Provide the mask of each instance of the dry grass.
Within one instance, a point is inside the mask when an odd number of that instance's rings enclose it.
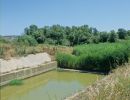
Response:
[[[57,51],[70,53],[74,50],[73,49],[72,47],[60,46],[54,46],[50,45],[40,44],[36,46],[30,46],[18,45],[6,44],[2,43],[2,45],[0,42],[0,58],[6,59],[10,59],[12,57],[21,56],[25,56],[29,54],[33,54],[37,53],[46,52],[52,56],[53,56],[56,54]],[[55,58],[53,57],[53,61]]]
[[[9,58],[14,56],[15,54],[14,46],[13,46],[10,44],[0,44],[0,58],[9,59]]]
[[[97,82],[91,86],[89,87],[85,90],[76,95],[69,98],[66,100],[130,100],[130,64],[129,64],[127,65],[126,65],[122,67],[120,67],[115,70],[111,74],[107,76],[103,79]]]

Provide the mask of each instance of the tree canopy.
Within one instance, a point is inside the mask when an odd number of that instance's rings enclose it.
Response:
[[[127,36],[130,36],[130,30],[128,30],[128,31],[122,28],[118,29],[118,31],[117,32],[113,30],[109,32],[104,31],[102,32],[99,31],[95,28],[87,26],[89,25],[75,26],[70,26],[72,27],[67,26],[55,25],[49,26],[45,26],[41,28],[39,28],[35,25],[30,25],[30,26],[25,28],[24,31],[24,37],[25,39],[25,35],[30,36],[36,40],[35,42],[40,43],[44,43],[56,45],[62,45],[71,46],[88,43],[92,43],[107,42],[115,42],[119,39],[126,39]]]

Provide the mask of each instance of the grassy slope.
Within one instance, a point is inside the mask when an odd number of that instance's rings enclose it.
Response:
[[[85,91],[81,92],[77,95],[74,97],[68,99],[71,100],[130,100],[130,64],[128,64],[122,67],[120,67],[114,70],[114,72],[107,76],[103,79],[97,82],[91,86],[86,89]]]
[[[20,45],[16,45],[9,43],[0,43],[0,58],[6,59],[10,59],[10,57],[25,56],[29,54],[33,54],[37,53],[46,52],[51,55],[54,56],[56,52],[60,51],[61,53],[61,51],[64,52],[72,52],[73,48],[72,47],[60,46],[56,46],[44,44],[39,44],[35,46],[30,46]]]

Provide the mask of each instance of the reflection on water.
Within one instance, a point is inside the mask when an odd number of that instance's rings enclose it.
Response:
[[[4,87],[0,90],[1,96],[1,100],[60,100],[67,96],[71,95],[73,93],[82,89],[96,81],[97,79],[101,78],[101,76],[96,74],[85,73],[73,72],[66,72],[68,71],[59,72],[55,70],[56,71],[51,71],[31,78],[29,78],[23,81],[24,83],[23,85],[19,86],[8,86]]]

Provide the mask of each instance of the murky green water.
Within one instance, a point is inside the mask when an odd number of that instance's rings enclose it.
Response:
[[[51,71],[31,78],[29,78],[23,81],[24,83],[23,85],[19,86],[8,86],[4,87],[1,89],[0,90],[1,95],[0,95],[1,100],[61,100],[65,97],[70,95],[77,91],[78,91],[95,82],[96,80],[101,78],[101,76],[96,74],[85,73],[73,72],[69,72],[65,71],[61,72],[54,70],[56,71]]]

